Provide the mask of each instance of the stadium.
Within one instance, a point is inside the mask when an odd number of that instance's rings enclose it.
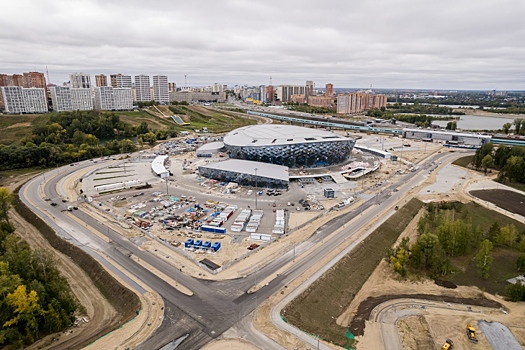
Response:
[[[308,168],[323,167],[343,163],[348,159],[355,144],[355,140],[323,130],[287,125],[264,124],[239,128],[228,133],[223,140],[226,151],[231,159],[236,159],[260,162],[285,166],[291,168]]]

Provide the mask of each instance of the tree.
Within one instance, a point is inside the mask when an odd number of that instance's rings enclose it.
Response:
[[[501,228],[495,239],[496,243],[500,245],[506,245],[511,248],[515,245],[518,239],[518,230],[512,223]]]
[[[480,249],[477,255],[476,254],[477,266],[478,270],[483,279],[487,279],[489,276],[489,271],[491,267],[493,260],[491,253],[492,253],[493,245],[489,240],[485,239],[480,245]]]
[[[522,285],[520,281],[518,281],[514,284],[510,284],[508,285],[506,290],[506,294],[509,299],[510,300],[515,302],[520,301],[524,301],[525,299],[525,285]]]
[[[503,123],[502,129],[505,134],[508,134],[510,129],[512,126],[512,124],[510,123],[505,123],[504,125]]]
[[[520,134],[521,128],[523,125],[523,119],[519,118],[516,118],[513,123],[515,127],[515,134],[518,135]]]
[[[9,225],[10,224],[9,219],[9,211],[14,202],[14,198],[7,188],[3,187],[0,187],[0,221],[2,221],[8,224]]]
[[[517,269],[522,272],[525,271],[525,253],[521,253],[518,257],[516,263]]]
[[[525,161],[523,157],[517,156],[511,156],[507,161],[505,166],[504,171],[506,175],[510,181],[523,182],[525,181]]]
[[[487,154],[482,160],[481,164],[485,174],[487,173],[487,170],[488,168],[492,168],[494,165],[494,161],[491,155],[489,154]]]
[[[451,121],[453,122],[448,122],[446,126],[446,130],[456,130],[457,126],[457,122],[455,121]]]
[[[405,277],[407,272],[406,265],[409,259],[409,252],[408,245],[409,239],[405,237],[400,244],[392,253],[390,257],[390,267],[402,276]]]
[[[20,285],[13,293],[9,293],[6,298],[6,303],[12,307],[16,316],[4,323],[3,327],[9,327],[24,322],[27,340],[31,343],[34,341],[34,337],[38,335],[38,322],[37,317],[42,314],[42,310],[38,302],[39,299],[37,293],[34,291],[27,292],[25,285]]]

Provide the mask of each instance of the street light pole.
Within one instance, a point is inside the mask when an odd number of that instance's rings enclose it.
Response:
[[[257,201],[258,191],[257,184],[258,186],[257,181],[258,181],[257,178],[257,174],[258,168],[254,168],[255,174],[255,210],[257,210]]]

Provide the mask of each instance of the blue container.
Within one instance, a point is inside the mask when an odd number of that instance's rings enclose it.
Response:
[[[215,253],[216,252],[220,249],[221,245],[221,243],[220,242],[216,242],[212,245],[212,249]]]
[[[202,248],[206,248],[207,249],[211,248],[211,243],[210,241],[206,241],[202,244]]]
[[[194,247],[197,248],[202,246],[202,240],[196,240],[194,243]]]
[[[194,242],[194,240],[192,239],[188,239],[185,243],[185,248],[191,248],[193,246]]]

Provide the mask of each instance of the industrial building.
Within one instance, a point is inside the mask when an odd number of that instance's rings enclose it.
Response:
[[[287,188],[289,183],[289,178],[288,167],[284,166],[258,162],[233,159],[205,165],[199,167],[199,174],[204,177],[226,182],[234,182],[244,186],[266,187],[277,188]]]
[[[472,133],[461,133],[453,131],[442,131],[426,129],[403,129],[403,138],[416,139],[433,142],[433,141],[444,142],[453,145],[460,145],[480,147],[480,146],[491,141],[492,137],[491,135],[484,135]]]
[[[309,167],[322,167],[342,163],[348,159],[355,144],[355,139],[338,135],[325,130],[287,125],[265,124],[239,128],[228,133],[223,140],[226,150],[230,158],[247,160],[280,165],[292,168]]]

